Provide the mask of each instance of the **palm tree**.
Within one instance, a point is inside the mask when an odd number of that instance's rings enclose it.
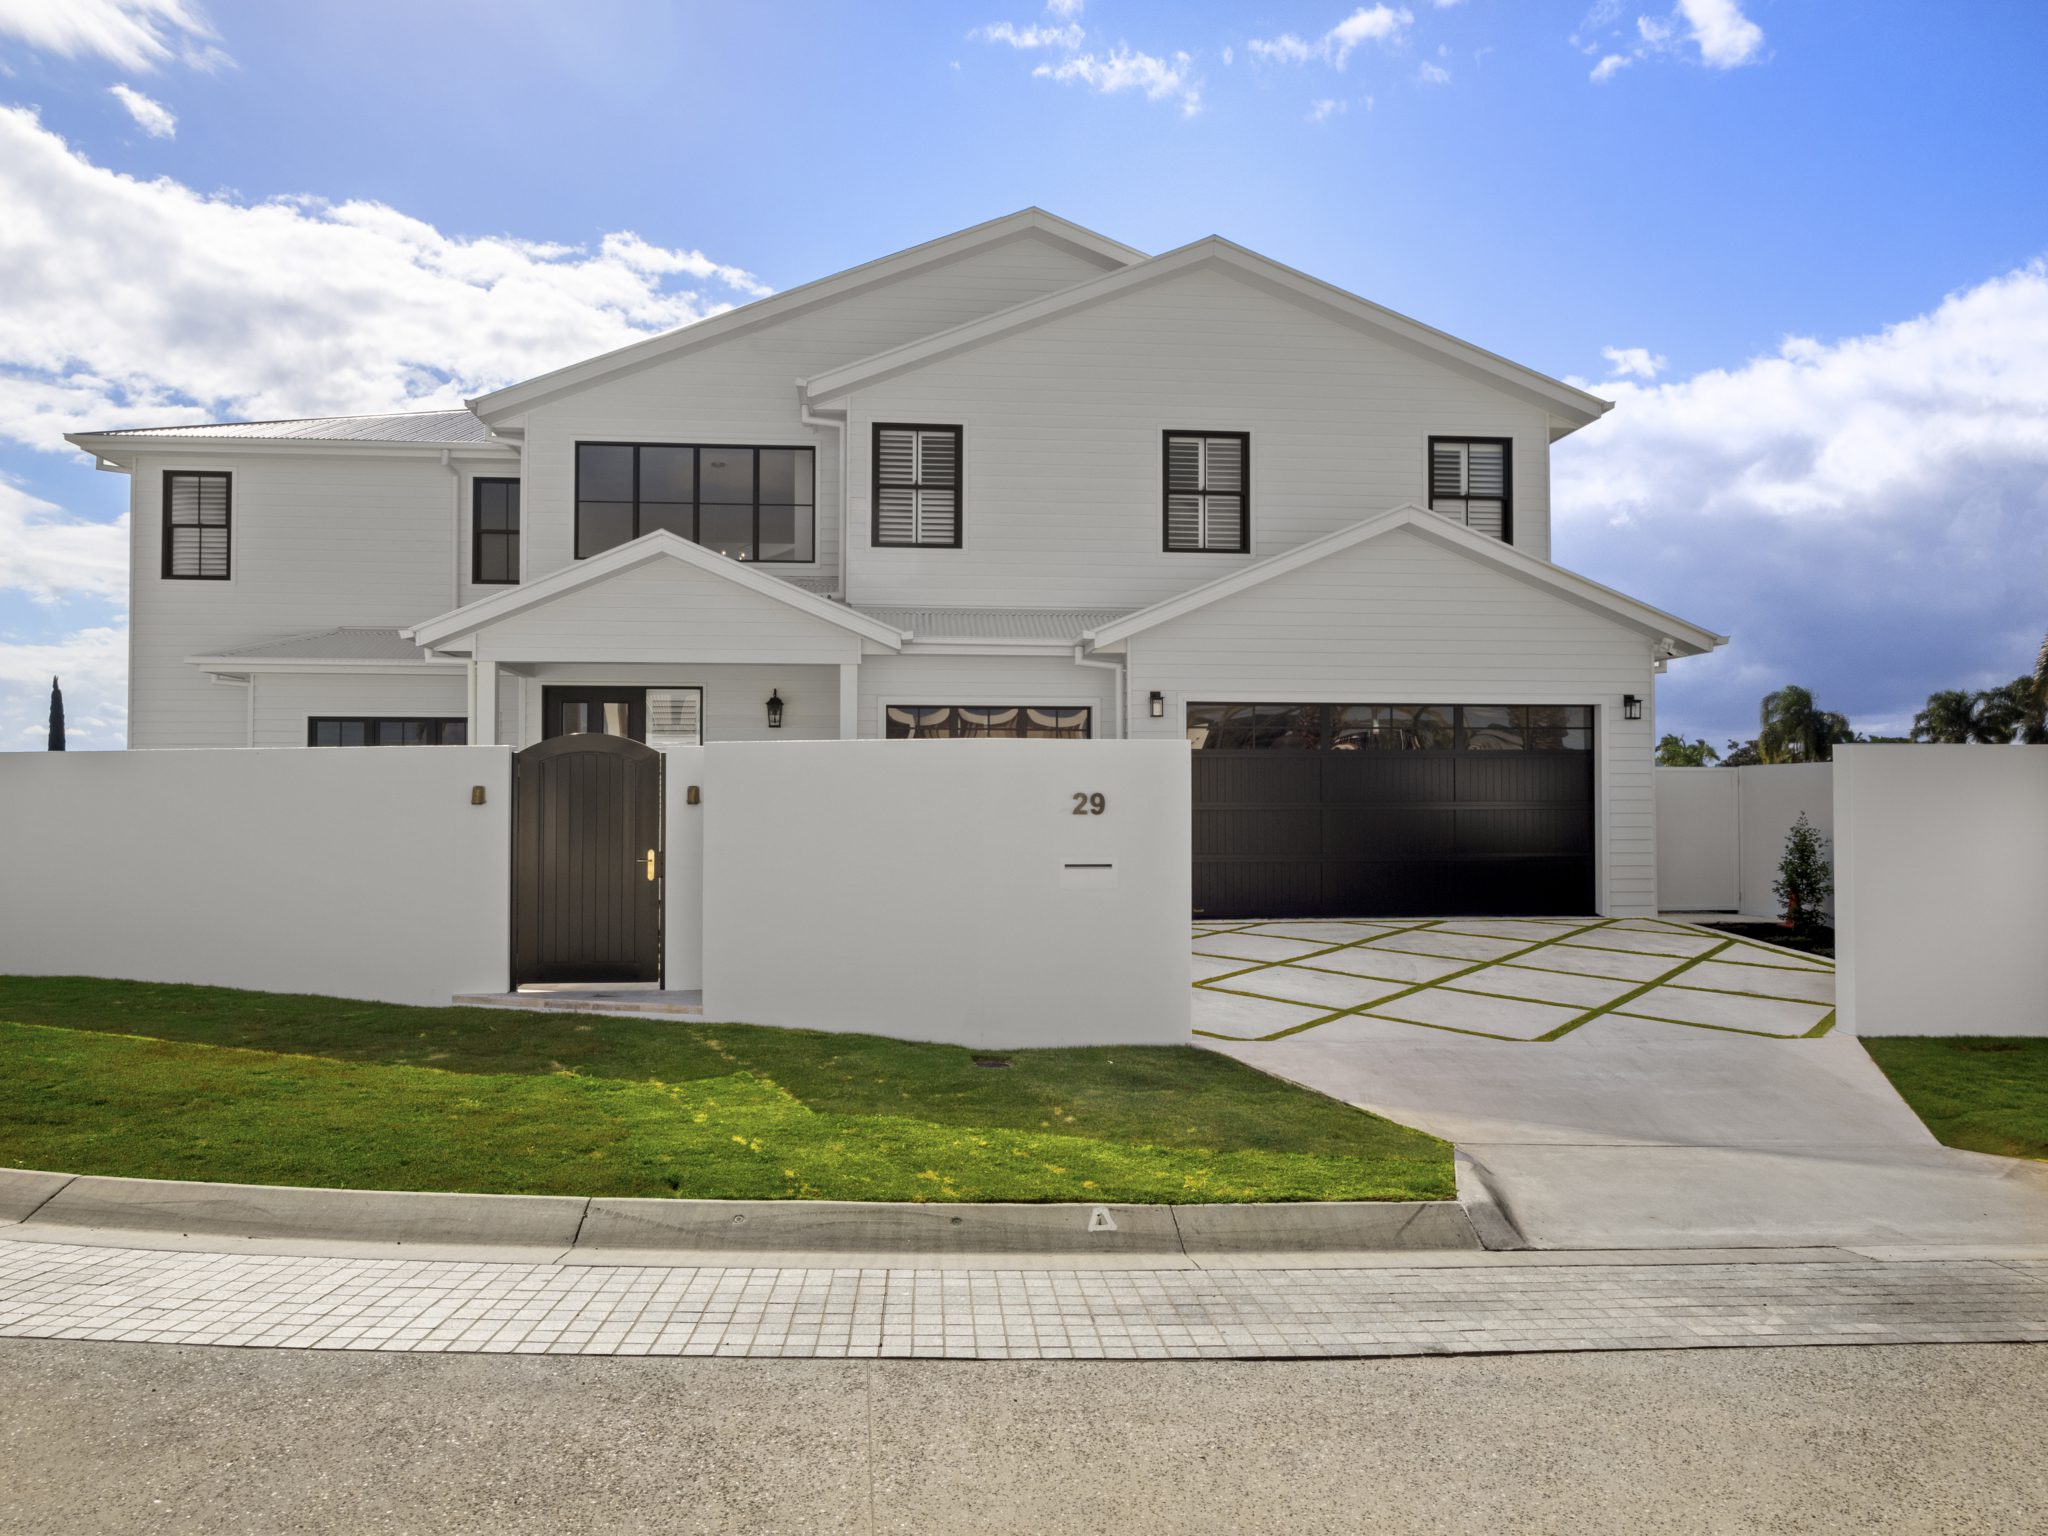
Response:
[[[2017,741],[2024,744],[2048,744],[2048,692],[2030,675],[2024,675],[2005,685],[1978,694],[1979,712],[1999,742]]]
[[[1911,733],[1914,740],[1943,744],[2003,743],[2011,740],[2013,723],[1991,694],[1952,689],[1931,693],[1924,709],[1916,714]]]
[[[1757,750],[1764,763],[1831,761],[1832,746],[1854,739],[1848,720],[1841,714],[1819,710],[1810,690],[1797,685],[1787,685],[1766,696],[1761,703]]]

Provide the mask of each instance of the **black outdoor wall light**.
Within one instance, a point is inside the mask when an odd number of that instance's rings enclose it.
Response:
[[[778,729],[782,727],[784,703],[779,696],[779,691],[772,689],[770,697],[766,703],[767,726],[771,729]]]
[[[1633,694],[1625,694],[1622,701],[1624,719],[1632,721],[1641,720],[1643,711],[1643,702],[1641,698]]]
[[[1153,690],[1150,694],[1150,716],[1156,719],[1164,717],[1165,709],[1163,692]]]

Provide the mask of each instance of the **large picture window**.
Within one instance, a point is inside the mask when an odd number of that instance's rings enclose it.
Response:
[[[960,547],[962,525],[961,484],[963,435],[961,427],[878,423],[874,428],[873,459],[874,476],[872,542],[876,546],[915,546]]]
[[[737,560],[771,563],[806,563],[815,560],[814,450],[808,447],[738,447],[706,445],[579,443],[576,462],[576,557],[587,558],[656,530],[666,530]]]
[[[163,477],[162,577],[167,579],[228,580],[231,574],[231,478],[226,472],[167,471]]]
[[[472,582],[479,584],[510,584],[519,581],[520,481],[514,478],[479,478],[473,482],[473,523]]]
[[[974,705],[970,706],[892,705],[885,709],[885,736],[889,739],[1001,738],[1088,739],[1093,711],[1089,707],[1065,706]]]
[[[1249,433],[1187,433],[1170,431],[1164,434],[1164,550],[1247,553],[1250,549],[1248,494]]]
[[[467,741],[467,721],[460,717],[311,717],[308,723],[308,745],[316,747],[349,746],[461,745]]]

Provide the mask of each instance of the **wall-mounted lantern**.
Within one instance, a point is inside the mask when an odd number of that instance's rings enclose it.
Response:
[[[780,729],[783,721],[784,703],[779,696],[779,691],[771,690],[771,695],[766,704],[767,726],[771,729]]]
[[[1633,694],[1625,694],[1622,701],[1624,719],[1631,721],[1641,720],[1643,714],[1643,702],[1641,698]]]
[[[1157,719],[1163,718],[1165,713],[1165,704],[1163,692],[1153,690],[1150,694],[1150,714],[1152,718]]]

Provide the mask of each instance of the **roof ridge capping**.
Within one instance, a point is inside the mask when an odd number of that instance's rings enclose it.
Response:
[[[1211,235],[1151,258],[819,374],[804,382],[806,400],[817,404],[863,385],[931,363],[1033,325],[1110,300],[1136,288],[1206,266],[1226,266],[1277,294],[1368,330],[1404,349],[1435,357],[1527,395],[1562,417],[1568,432],[1600,418],[1613,403],[1288,266],[1219,235]]]
[[[1471,530],[1409,502],[1265,559],[1084,633],[1081,641],[1095,649],[1119,644],[1136,634],[1392,532],[1406,528],[1533,585],[1547,588],[1580,606],[1619,621],[1658,641],[1670,641],[1676,654],[1703,654],[1726,644],[1729,638],[1639,601],[1563,567]]]
[[[604,353],[467,400],[466,405],[481,418],[500,416],[529,406],[556,393],[646,365],[687,347],[714,341],[754,325],[770,322],[802,309],[1034,231],[1119,268],[1147,261],[1146,253],[1033,205],[914,245]]]

